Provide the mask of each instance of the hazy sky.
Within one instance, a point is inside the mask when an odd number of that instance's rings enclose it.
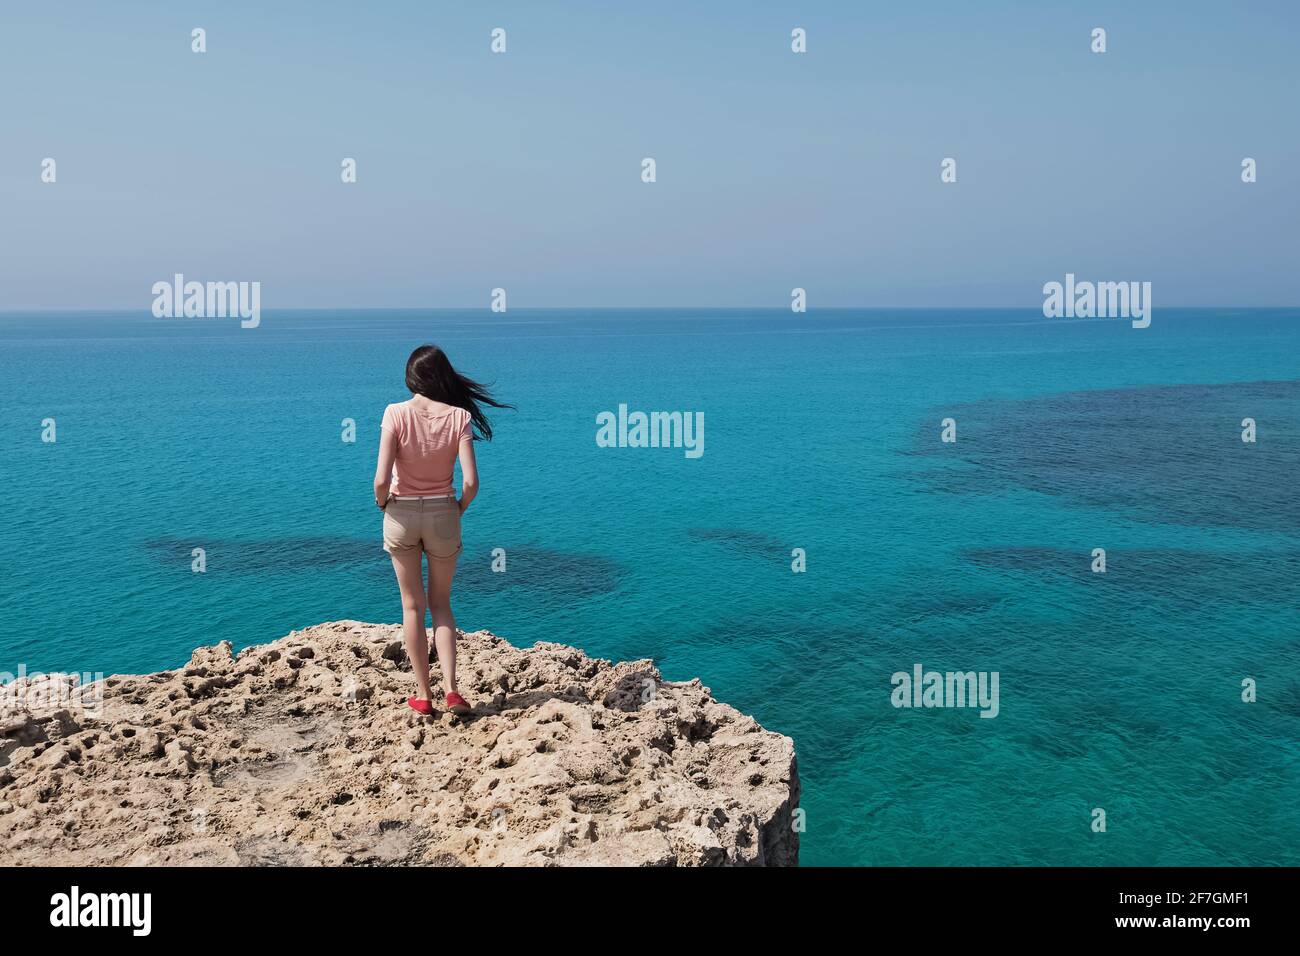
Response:
[[[125,0],[31,4],[5,0],[0,14],[0,308],[150,308],[152,283],[181,271],[191,280],[260,280],[263,307],[487,307],[491,288],[506,287],[511,307],[585,305],[787,306],[793,286],[807,288],[810,305],[1042,305],[1042,284],[1072,271],[1085,280],[1150,280],[1159,306],[1298,304],[1300,4],[1292,2],[670,2],[293,2]],[[339,181],[344,156],[358,160],[358,184]],[[491,28],[507,30],[508,53],[489,52]],[[1240,182],[1242,157],[1258,160],[1258,183]],[[192,27],[206,28],[208,53],[190,52]],[[807,29],[808,53],[790,52],[792,28]],[[1090,31],[1105,27],[1109,52],[1090,52]],[[939,182],[944,157],[957,159],[957,184]],[[641,183],[641,158],[656,159],[658,182]],[[39,181],[43,158],[57,160],[57,184]]]

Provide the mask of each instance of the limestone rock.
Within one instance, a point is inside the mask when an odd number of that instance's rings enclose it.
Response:
[[[523,650],[484,630],[459,636],[460,687],[476,708],[466,719],[440,711],[423,718],[404,705],[413,685],[398,626],[344,621],[322,624],[234,654],[228,642],[198,649],[184,668],[150,675],[110,677],[94,688],[95,707],[83,707],[69,686],[0,687],[0,865],[395,865],[794,865],[798,858],[798,835],[791,827],[800,792],[793,742],[714,699],[700,681],[665,682],[649,661],[609,663],[562,644],[542,643]]]

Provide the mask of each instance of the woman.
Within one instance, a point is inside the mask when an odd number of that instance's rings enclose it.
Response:
[[[432,713],[428,640],[425,628],[425,608],[431,610],[446,706],[455,714],[469,714],[471,705],[459,694],[456,681],[455,622],[449,598],[461,545],[461,516],[478,493],[479,485],[473,442],[475,436],[491,441],[492,428],[480,406],[511,407],[494,401],[485,387],[456,372],[441,349],[424,344],[411,353],[406,366],[406,385],[412,394],[411,400],[385,407],[374,487],[376,505],[384,511],[383,530],[384,548],[391,556],[402,598],[404,644],[415,673],[418,691],[407,704],[422,715]],[[461,465],[462,493],[459,502],[456,498],[452,481],[457,456]],[[421,553],[428,555],[427,589],[421,574]]]

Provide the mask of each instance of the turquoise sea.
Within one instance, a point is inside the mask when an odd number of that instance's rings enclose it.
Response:
[[[806,815],[804,864],[1300,864],[1300,309],[1157,309],[1147,330],[1108,320],[1045,320],[1039,310],[591,310],[266,312],[256,330],[225,319],[166,320],[127,312],[0,315],[0,671],[141,672],[180,665],[194,646],[229,639],[241,648],[323,620],[399,620],[397,594],[370,494],[380,417],[386,403],[404,400],[403,361],[413,346],[428,340],[518,408],[495,415],[496,441],[479,447],[483,491],[468,515],[455,608],[462,628],[490,628],[518,645],[560,640],[607,659],[652,657],[670,680],[700,676],[719,698],[796,740]],[[705,452],[596,447],[596,415],[619,408],[705,413]],[[891,674],[924,668],[1000,673],[1000,711],[893,708]],[[207,549],[207,573],[190,572],[194,547]],[[507,573],[490,572],[492,549],[506,549]],[[941,420],[956,419],[957,442],[940,442]],[[1106,549],[1107,573],[1090,571],[1093,548]],[[807,572],[791,572],[793,548],[806,549]],[[1257,681],[1258,701],[1242,702],[1242,679]],[[1242,419],[1256,420],[1258,441],[1242,442]],[[1106,833],[1092,833],[1093,808],[1106,810]],[[57,442],[41,441],[45,418],[56,420]],[[347,418],[356,420],[356,443],[340,440]]]

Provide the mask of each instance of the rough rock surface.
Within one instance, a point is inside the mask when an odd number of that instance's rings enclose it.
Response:
[[[467,719],[441,712],[423,718],[404,705],[413,685],[398,626],[343,621],[316,626],[234,655],[228,642],[195,651],[187,667],[143,676],[115,676],[83,688],[64,678],[36,679],[0,687],[0,864],[621,865],[788,865],[797,863],[798,837],[791,826],[800,793],[793,742],[714,699],[700,681],[664,682],[649,661],[610,664],[564,645],[543,643],[522,650],[485,631],[460,635],[461,689],[476,707]]]

